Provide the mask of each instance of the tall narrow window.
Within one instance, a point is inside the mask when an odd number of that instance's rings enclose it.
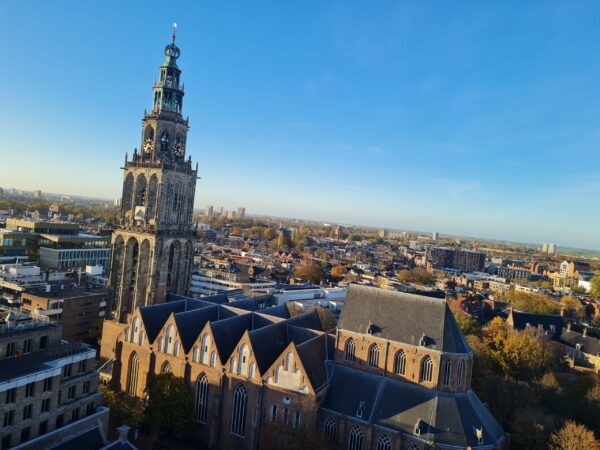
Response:
[[[333,418],[329,418],[325,421],[324,426],[324,431],[325,439],[328,444],[332,445],[335,443],[337,434],[337,426],[335,421]]]
[[[290,352],[286,355],[285,364],[285,370],[288,371],[292,369],[292,364],[293,356],[291,352]]]
[[[406,355],[404,351],[400,350],[396,352],[394,362],[394,371],[396,374],[403,375],[405,374],[406,364]]]
[[[169,325],[167,328],[165,337],[164,352],[167,353],[171,353],[173,348],[173,343],[172,345],[173,337],[173,325]]]
[[[276,422],[277,416],[277,406],[274,404],[273,403],[271,410],[271,422]]]
[[[451,361],[446,361],[444,365],[444,386],[449,386],[451,381],[451,371],[452,365]]]
[[[464,366],[464,362],[465,361],[461,360],[458,362],[457,373],[457,385],[460,389],[461,388],[463,384]]]
[[[131,343],[135,343],[136,338],[138,330],[138,318],[136,317],[135,316],[132,322],[132,326],[131,330],[130,341]]]
[[[232,356],[230,362],[230,372],[233,373],[235,372],[236,364],[236,360],[235,356]]]
[[[137,353],[133,352],[130,357],[129,363],[127,385],[127,393],[130,395],[135,396],[137,391],[137,384],[139,365],[139,359]]]
[[[352,362],[354,362],[355,356],[355,344],[353,339],[351,338],[350,338],[346,341],[345,346],[345,361]]]
[[[239,384],[236,388],[233,395],[233,405],[231,419],[231,433],[240,436],[244,436],[245,429],[247,393],[243,385]]]
[[[368,362],[369,367],[378,367],[379,361],[379,347],[375,344],[373,344],[369,347]]]
[[[211,354],[210,363],[210,367],[214,367],[216,363],[216,353],[214,350]]]
[[[427,355],[422,359],[421,364],[420,381],[425,381],[429,382],[432,381],[433,367],[433,363],[430,356]]]
[[[206,376],[203,372],[198,378],[196,382],[196,396],[195,400],[196,406],[196,420],[201,423],[206,423],[207,412],[208,402],[209,384]]]
[[[391,450],[392,446],[391,445],[391,441],[389,437],[385,435],[383,435],[378,439],[377,444],[377,450]]]
[[[251,362],[249,366],[248,375],[249,378],[253,378],[254,377],[255,369],[255,363],[253,362]]]
[[[350,432],[348,446],[348,450],[362,450],[363,440],[363,433],[361,429],[356,425]]]
[[[200,362],[203,364],[208,364],[209,353],[210,341],[210,336],[207,332],[202,338],[201,343],[201,351]]]

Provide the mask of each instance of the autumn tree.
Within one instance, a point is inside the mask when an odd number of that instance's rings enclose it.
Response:
[[[313,259],[306,258],[294,267],[294,275],[298,278],[308,281],[312,283],[317,284],[321,282],[323,278],[323,269],[322,264],[312,260]]]
[[[422,268],[417,268],[410,270],[402,270],[398,272],[397,277],[399,281],[404,282],[411,282],[415,283],[429,286],[434,285],[436,280],[435,276],[428,272]]]
[[[560,314],[560,305],[549,297],[541,294],[511,290],[505,297],[510,303],[513,308],[520,311],[527,312],[545,314]]]
[[[172,373],[165,373],[154,376],[149,384],[148,393],[148,402],[145,411],[145,422],[150,426],[154,428],[162,435],[168,437],[174,437],[178,438],[183,437],[194,423],[193,412],[193,399],[186,386],[184,381],[180,378],[175,377]]]
[[[339,265],[335,265],[331,270],[330,274],[331,278],[338,279],[339,279],[343,278],[346,272],[346,270],[343,266]]]
[[[590,290],[591,295],[597,298],[600,298],[600,276],[595,276],[597,277],[593,277],[590,281],[591,285],[591,292]]]
[[[563,309],[566,316],[574,318],[581,318],[583,314],[583,306],[579,300],[571,296],[564,296],[561,300],[561,306]]]
[[[550,450],[600,450],[600,441],[597,440],[593,432],[589,430],[583,425],[578,424],[572,421],[566,421],[563,427],[551,435],[549,447]]]
[[[477,335],[481,332],[481,327],[477,321],[467,314],[462,312],[455,312],[455,318],[457,323],[465,336],[470,335]]]

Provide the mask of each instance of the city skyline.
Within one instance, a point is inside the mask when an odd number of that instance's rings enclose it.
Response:
[[[188,150],[201,167],[195,205],[243,203],[251,213],[399,229],[438,230],[446,233],[527,242],[555,242],[583,248],[600,248],[600,239],[590,225],[600,218],[600,213],[585,205],[599,196],[595,122],[600,94],[597,84],[599,46],[589,36],[598,36],[589,8],[543,1],[517,9],[496,4],[492,11],[463,3],[445,11],[445,5],[387,6],[378,11],[334,3],[326,6],[314,3],[315,11],[292,6],[242,8],[235,17],[212,5],[186,5],[186,17],[167,17],[160,9],[125,6],[117,17],[112,2],[91,7],[74,3],[66,14],[40,2],[35,14],[16,2],[3,4],[0,31],[6,56],[15,69],[0,74],[0,82],[15,87],[5,93],[11,108],[2,109],[0,130],[6,138],[0,149],[4,163],[12,170],[4,174],[0,185],[105,198],[118,198],[123,155],[139,145],[141,105],[150,110],[152,80],[162,60],[157,57],[170,33],[170,21],[178,19],[183,81],[188,89],[182,112],[192,120]]]

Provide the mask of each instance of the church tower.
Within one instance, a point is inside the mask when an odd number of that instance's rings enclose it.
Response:
[[[182,117],[182,103],[185,89],[181,81],[181,71],[176,63],[181,51],[175,44],[175,29],[171,43],[164,48],[166,59],[160,70],[159,79],[154,81],[152,111],[145,112],[142,122],[141,151],[135,150],[131,159],[125,156],[123,189],[120,216],[112,236],[112,255],[109,282],[112,315],[114,319],[122,320],[137,307],[164,302],[167,293],[183,294],[187,292],[193,258],[193,242],[195,234],[192,216],[198,167],[192,168],[191,156],[186,159],[186,145],[189,120]]]

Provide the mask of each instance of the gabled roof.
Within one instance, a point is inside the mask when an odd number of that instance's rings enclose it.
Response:
[[[415,426],[420,423],[421,434],[420,438],[442,445],[450,445],[463,448],[479,445],[474,432],[475,428],[483,428],[483,445],[493,445],[504,439],[504,433],[500,425],[472,391],[464,393],[452,393],[433,390],[399,380],[388,378],[339,365],[333,365],[333,374],[325,400],[322,407],[360,420],[414,436]],[[360,410],[362,417],[356,416]]]
[[[174,314],[175,321],[180,339],[182,344],[184,353],[187,353],[196,340],[204,325],[208,321],[214,321],[218,319],[219,309],[218,305],[213,305],[203,308]]]
[[[421,339],[425,335],[425,346],[439,351],[455,353],[468,353],[472,352],[457,324],[446,302],[435,298],[366,286],[351,284],[338,323],[338,328],[359,333],[368,334],[382,338],[413,345],[420,345]]]
[[[560,342],[567,346],[575,348],[579,345],[579,349],[584,353],[590,354],[595,356],[600,354],[600,340],[592,337],[586,336],[571,330],[563,329],[559,339]]]
[[[321,387],[326,384],[327,380],[326,362],[327,356],[327,335],[323,333],[315,336],[296,347],[299,356],[306,373],[313,388],[316,392]]]
[[[246,330],[251,328],[252,324],[252,314],[246,314],[210,323],[213,332],[213,336],[219,355],[220,360],[224,363],[226,361]]]
[[[545,331],[551,331],[550,325],[554,325],[554,336],[559,337],[563,329],[564,323],[563,317],[560,315],[542,314],[523,312],[517,310],[511,309],[509,316],[510,321],[512,317],[513,328],[520,330],[525,330],[528,326],[535,327],[542,325]]]
[[[289,343],[287,331],[287,323],[283,321],[282,322],[274,323],[255,330],[250,331],[249,335],[257,365],[258,370],[261,375],[271,366],[273,362],[283,351]]]

